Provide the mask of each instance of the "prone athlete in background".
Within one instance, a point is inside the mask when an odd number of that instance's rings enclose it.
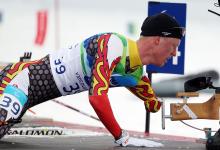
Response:
[[[146,18],[141,28],[141,36],[136,42],[120,34],[111,32],[98,34],[92,36],[79,43],[73,45],[67,49],[56,51],[39,60],[27,62],[20,62],[7,66],[1,73],[1,84],[0,92],[1,96],[0,103],[0,138],[4,136],[11,126],[20,121],[26,110],[40,103],[59,97],[74,94],[85,91],[88,91],[89,102],[95,111],[98,117],[114,138],[116,143],[122,146],[136,146],[159,147],[163,144],[148,140],[130,137],[128,132],[122,129],[115,118],[108,98],[108,89],[114,87],[125,87],[142,100],[147,111],[152,112],[157,112],[161,105],[154,92],[147,77],[143,73],[143,66],[150,64],[159,66],[163,66],[169,58],[175,55],[185,29],[181,27],[175,19],[167,14],[161,13]]]

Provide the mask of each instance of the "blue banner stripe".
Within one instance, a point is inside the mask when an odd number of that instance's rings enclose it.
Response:
[[[186,19],[187,21],[186,15],[187,5],[184,3],[178,3],[156,2],[150,1],[148,4],[148,16],[155,15],[153,14],[164,12],[175,17],[182,27],[186,27]],[[163,67],[159,67],[154,65],[148,65],[147,68],[146,68],[148,72],[164,73],[179,74],[184,74],[185,55],[185,37],[183,37],[181,41],[181,43],[178,49],[177,58],[176,56],[175,60],[177,64],[174,64],[174,58],[168,60],[168,61]]]
[[[15,87],[11,85],[7,85],[7,86],[4,91],[4,93],[6,93],[12,95],[18,99],[22,106],[24,106],[24,105],[27,101],[28,98],[27,97],[24,92],[16,87]]]

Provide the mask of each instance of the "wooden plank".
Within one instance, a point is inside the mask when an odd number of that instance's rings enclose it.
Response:
[[[199,95],[199,93],[197,92],[178,92],[176,95],[176,97],[198,97]]]
[[[188,107],[193,114],[194,114],[198,117],[195,119],[204,119],[219,120],[219,116],[220,98],[220,94],[216,94],[207,101],[203,103],[191,103],[183,104],[185,103],[179,104],[173,104],[175,103],[170,104],[171,120],[175,121],[176,120],[190,120],[192,119],[189,114],[183,108],[184,105],[188,106]]]
[[[4,69],[6,66],[0,66],[0,70]]]

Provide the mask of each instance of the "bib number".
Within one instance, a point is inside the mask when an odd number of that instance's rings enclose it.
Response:
[[[5,94],[6,95],[4,95],[2,100],[0,100],[0,107],[4,108],[6,110],[15,118],[17,118],[20,114],[22,107],[20,103],[17,99],[17,98],[11,96],[11,97]]]
[[[56,66],[55,70],[57,74],[61,74],[65,73],[66,69],[66,68],[62,63],[61,59],[58,59],[54,61],[55,66]]]

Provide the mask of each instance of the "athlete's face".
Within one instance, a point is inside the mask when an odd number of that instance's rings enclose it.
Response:
[[[163,66],[167,61],[167,60],[173,56],[176,56],[176,52],[178,49],[179,44],[180,46],[180,39],[174,38],[170,38],[158,37],[155,41],[156,46],[155,47],[154,51],[153,52],[154,60],[153,64],[159,66]]]

